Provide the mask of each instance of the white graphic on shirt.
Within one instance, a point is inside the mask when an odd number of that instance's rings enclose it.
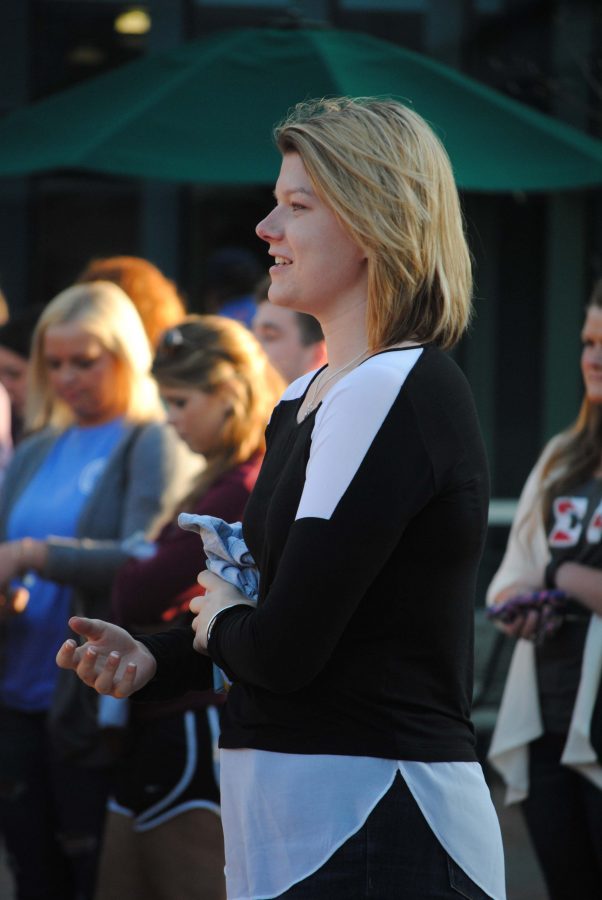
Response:
[[[81,493],[87,496],[90,495],[98,479],[104,470],[106,465],[106,458],[97,458],[86,465],[81,472],[78,481],[78,488]]]
[[[593,514],[589,523],[586,534],[586,541],[591,544],[599,543],[602,537],[602,501],[600,501]]]
[[[549,536],[549,546],[553,548],[566,548],[576,546],[581,536],[583,529],[583,522],[587,509],[587,499],[582,497],[557,497],[553,504],[553,513],[555,520]]]

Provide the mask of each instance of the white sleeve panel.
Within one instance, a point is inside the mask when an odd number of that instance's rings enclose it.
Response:
[[[286,388],[272,411],[268,424],[271,420],[275,409],[279,407],[282,402],[291,401],[298,399],[303,395],[311,381],[319,370],[313,370],[290,383]]]
[[[422,353],[422,347],[400,351],[391,351],[373,357],[344,377],[332,388],[318,410],[312,435],[311,449],[306,472],[306,481],[295,519],[312,518],[329,519],[349,486],[383,423],[408,375]]]
[[[300,398],[305,392],[308,386],[319,370],[316,369],[299,377],[289,384],[282,395],[280,402],[294,400]]]

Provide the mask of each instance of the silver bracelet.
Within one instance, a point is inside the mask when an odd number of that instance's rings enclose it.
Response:
[[[222,613],[231,608],[235,606],[244,605],[244,604],[234,603],[229,605],[218,610],[210,619],[206,629],[206,648],[208,645],[214,625],[216,620],[220,615]]]

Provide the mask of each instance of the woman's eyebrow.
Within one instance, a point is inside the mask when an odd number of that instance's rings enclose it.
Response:
[[[313,192],[309,189],[305,187],[290,187],[292,188],[287,188],[281,191],[281,195],[285,197],[295,193],[299,193],[304,194],[308,196],[313,196]],[[274,198],[277,199],[277,190],[275,187],[272,193],[273,193]]]

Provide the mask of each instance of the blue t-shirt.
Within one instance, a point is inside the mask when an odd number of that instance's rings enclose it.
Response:
[[[7,540],[15,540],[20,538],[75,537],[81,512],[104,469],[110,456],[124,433],[123,419],[119,418],[97,426],[69,428],[59,436],[48,454],[15,504],[8,519]],[[29,600],[24,611],[9,620],[0,685],[0,702],[7,707],[31,712],[46,710],[49,706],[58,673],[55,657],[60,645],[65,638],[66,623],[70,610],[71,588],[29,573],[22,579],[29,592]]]

